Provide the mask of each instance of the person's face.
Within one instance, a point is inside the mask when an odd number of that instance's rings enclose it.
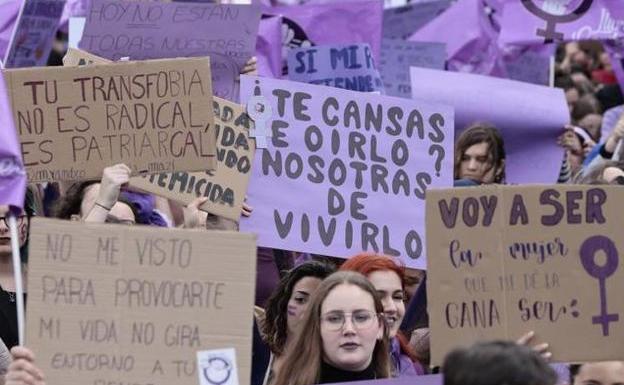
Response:
[[[405,277],[404,288],[405,294],[404,303],[407,305],[415,294],[419,286],[422,281],[425,273],[421,270],[406,268],[405,271]]]
[[[320,278],[312,277],[303,277],[295,284],[287,305],[287,319],[288,333],[290,334],[296,332],[299,324],[304,313],[307,308],[310,297],[316,290],[321,282]]]
[[[502,170],[502,166],[496,167],[492,166],[492,160],[490,155],[488,143],[483,142],[470,146],[464,153],[461,158],[459,177],[461,179],[470,179],[478,181],[485,184],[494,183],[496,177]]]
[[[108,216],[113,218],[115,223],[135,224],[136,219],[132,210],[128,205],[122,202],[116,202],[108,213]],[[84,192],[80,210],[81,217],[84,218],[90,211],[93,207],[98,195],[100,187],[100,183],[96,183],[87,187]]]
[[[575,104],[579,100],[580,96],[578,90],[575,88],[571,88],[567,90],[566,89],[565,94],[566,99],[569,109],[571,113]]]
[[[0,218],[4,218],[0,222],[0,255],[8,255],[12,254],[11,245],[10,231],[7,225],[9,212],[9,207],[3,204],[0,208]],[[18,215],[16,219],[18,225],[19,243],[20,247],[25,245],[27,238],[28,226],[29,218],[25,216],[25,214],[22,210]]]
[[[383,305],[385,317],[388,325],[390,338],[395,337],[405,314],[404,293],[401,281],[398,275],[394,272],[390,270],[384,270],[382,271],[376,271],[368,275],[369,280],[375,288],[381,299]]]
[[[370,365],[377,340],[383,338],[383,325],[375,312],[374,300],[371,294],[354,285],[342,284],[333,289],[327,296],[321,306],[321,324],[320,328],[324,355],[324,361],[342,370],[355,371],[360,371],[365,369]],[[340,327],[340,318],[344,316],[344,323]]]
[[[611,362],[603,362],[589,363],[582,365],[577,376],[575,377],[573,385],[624,385],[624,362],[613,361]]]
[[[588,114],[578,121],[578,125],[586,130],[590,135],[595,142],[599,142],[601,134],[602,116],[599,114]]]

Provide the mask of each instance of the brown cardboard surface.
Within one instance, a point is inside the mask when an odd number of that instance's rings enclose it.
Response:
[[[214,97],[215,118],[217,135],[217,170],[195,173],[182,172],[170,173],[164,173],[142,177],[131,178],[130,186],[174,200],[186,205],[199,196],[205,196],[210,199],[200,208],[213,214],[239,221],[242,206],[250,179],[255,150],[255,140],[248,137],[250,121],[242,106],[220,98]]]
[[[63,58],[63,65],[67,67],[72,67],[84,65],[102,64],[113,63],[113,62],[109,60],[79,49],[73,48],[69,48],[66,54]]]
[[[255,283],[256,246],[254,235],[232,232],[161,229],[144,226],[104,225],[34,218],[31,225],[27,315],[27,345],[37,353],[37,365],[43,370],[49,385],[120,384],[197,385],[196,352],[210,349],[235,348],[240,385],[250,384],[252,325]]]
[[[179,171],[194,171],[214,169],[216,152],[213,110],[205,107],[212,105],[212,87],[209,57],[186,59],[170,59],[72,67],[55,67],[8,70],[4,72],[17,129],[20,135],[24,161],[30,182],[91,179],[101,177],[102,168],[118,163],[125,163],[133,169],[134,174]]]
[[[440,364],[446,354],[455,347],[468,345],[479,340],[504,339],[515,340],[532,329],[537,333],[534,343],[548,342],[555,361],[581,362],[624,358],[624,302],[620,298],[624,288],[624,248],[622,233],[624,214],[621,203],[624,199],[624,190],[618,187],[600,186],[505,186],[440,190],[429,190],[427,194],[428,308],[431,333],[432,364]],[[605,273],[604,286],[605,296],[601,295],[599,274]]]

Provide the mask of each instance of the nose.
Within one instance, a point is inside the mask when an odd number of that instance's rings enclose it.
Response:
[[[355,334],[355,328],[354,326],[352,317],[345,317],[345,318],[342,330],[343,335],[354,334]]]
[[[382,303],[384,311],[384,313],[389,314],[395,314],[398,310],[396,305],[393,299],[389,296],[383,298]]]
[[[473,158],[468,161],[468,169],[473,170],[477,170],[478,166],[478,163],[476,159]]]

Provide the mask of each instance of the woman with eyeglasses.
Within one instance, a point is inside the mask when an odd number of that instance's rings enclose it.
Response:
[[[283,354],[287,346],[293,341],[311,297],[325,278],[334,272],[334,268],[324,262],[310,261],[297,266],[284,275],[280,281],[278,286],[269,298],[267,302],[264,321],[262,325],[262,332],[271,352],[271,356],[264,380],[264,384],[269,384],[286,357]]]
[[[390,374],[390,366],[388,348],[388,332],[381,302],[376,296],[375,289],[365,277],[356,272],[338,272],[331,275],[322,282],[313,296],[301,324],[296,339],[285,351],[285,360],[272,385],[307,385],[388,378]]]
[[[390,357],[392,365],[392,377],[408,376],[424,375],[424,369],[415,353],[410,349],[408,340],[399,329],[406,312],[404,300],[405,294],[405,273],[404,268],[396,264],[394,260],[386,256],[371,254],[359,254],[349,259],[340,267],[340,271],[356,271],[366,276],[374,287],[382,302],[384,315],[389,328],[390,348]]]
[[[9,210],[8,206],[0,206],[0,337],[8,349],[18,344],[18,327],[17,323],[16,290],[13,266],[10,232],[8,225],[8,221]],[[32,190],[27,189],[25,200],[24,209],[19,213],[16,218],[18,229],[20,252],[22,263],[22,280],[26,287],[26,279],[27,271],[26,267],[27,255],[27,246],[29,231],[30,219],[35,213],[35,199]]]

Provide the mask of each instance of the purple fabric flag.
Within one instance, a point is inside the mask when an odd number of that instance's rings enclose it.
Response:
[[[45,66],[47,62],[58,27],[59,22],[65,5],[65,0],[25,0],[22,5],[16,24],[12,32],[11,41],[6,51],[4,63],[5,68],[16,68],[40,66]]]
[[[383,37],[387,38],[406,39],[429,22],[435,18],[451,6],[452,0],[436,0],[414,4],[408,4],[403,6],[385,9],[383,15]]]
[[[506,153],[506,173],[508,183],[555,183],[559,174],[562,156],[562,150],[556,143],[558,135],[562,134],[564,125],[569,123],[569,114],[563,90],[509,80],[476,75],[432,70],[412,67],[411,72],[412,92],[415,99],[452,105],[455,109],[455,129],[456,135],[472,124],[478,122],[486,122],[495,125],[501,132],[505,141]]]
[[[383,39],[382,44],[381,59],[379,67],[387,95],[411,99],[410,66],[443,70],[445,66],[446,54],[446,48],[444,43],[437,43],[411,42],[397,39]]]
[[[69,19],[72,17],[86,17],[90,4],[90,0],[67,0],[64,11],[59,24],[59,30],[65,33],[69,33]]]
[[[620,40],[611,40],[613,41],[608,41],[603,44],[606,50],[610,57],[610,61],[615,75],[618,81],[619,86],[624,94],[624,41]]]
[[[404,376],[396,378],[389,379],[373,380],[366,381],[348,382],[342,382],[338,384],[345,385],[443,385],[443,375],[425,375],[423,376]]]
[[[257,233],[259,246],[334,256],[345,258],[365,250],[398,256],[407,267],[425,268],[425,189],[451,185],[453,162],[453,111],[449,106],[288,81],[246,76],[241,76],[241,98],[246,103],[254,95],[267,100],[261,111],[274,111],[268,119],[266,128],[271,133],[266,149],[257,151],[248,192],[249,204],[255,207],[252,217],[241,220],[241,230]],[[256,132],[262,132],[263,128],[256,127]]]
[[[261,76],[275,78],[280,78],[282,74],[282,17],[276,16],[272,16],[261,20],[259,25],[258,38],[256,45],[256,51],[258,75]]]
[[[170,3],[114,0],[92,0],[83,35],[79,44],[79,48],[114,61],[124,57],[136,60],[163,58],[210,56],[214,92],[216,96],[234,101],[238,100],[238,89],[236,79],[247,61],[255,54],[258,27],[261,15],[259,7],[250,5],[229,5],[194,3]]]
[[[22,208],[26,189],[27,178],[24,168],[18,135],[14,125],[13,116],[3,75],[0,72],[0,205],[8,205]]]
[[[507,0],[504,4],[500,38],[500,45],[515,44],[523,44],[527,45],[576,40],[602,40],[624,38],[624,1],[615,0],[531,0],[511,1]]]
[[[279,15],[283,17],[283,47],[282,56],[286,60],[289,49],[323,44],[358,43],[368,43],[371,47],[375,60],[379,60],[382,26],[383,0],[344,0],[339,2],[288,6],[263,7],[264,14]]]
[[[299,48],[290,50],[288,56],[289,80],[322,85],[362,92],[373,92],[377,91],[383,94],[384,90],[382,81],[373,59],[369,44],[361,43],[360,44],[338,45],[322,45],[306,48]]]
[[[539,52],[536,52],[530,49],[528,49],[515,56],[504,56],[505,68],[507,74],[507,78],[514,80],[531,83],[539,85],[549,85],[550,75],[550,57]]]
[[[9,46],[12,34],[19,12],[21,8],[22,0],[8,0],[4,2],[0,2],[0,58],[4,59]]]
[[[484,6],[483,1],[467,0],[459,0],[441,15],[426,25],[409,38],[410,41],[429,42],[441,42],[446,44],[448,57],[446,68],[450,71],[465,72],[496,76],[502,76],[506,74],[501,52],[496,43],[498,33],[492,7]]]

